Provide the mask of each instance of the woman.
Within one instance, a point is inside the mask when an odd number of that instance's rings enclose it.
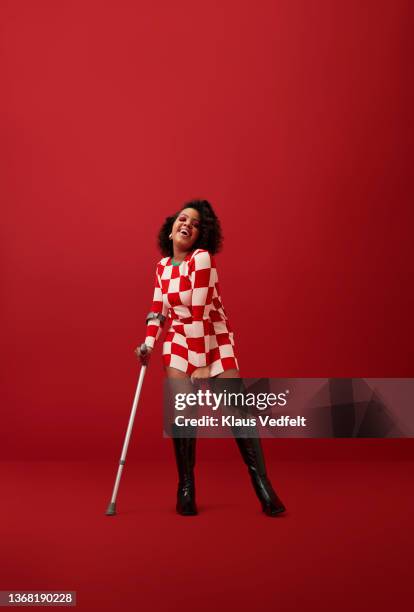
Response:
[[[221,248],[222,238],[220,223],[209,202],[205,200],[195,200],[188,203],[177,213],[165,220],[158,237],[159,247],[164,256],[157,264],[152,308],[147,318],[147,334],[145,341],[148,351],[143,355],[138,347],[136,352],[142,363],[147,364],[152,350],[167,316],[172,320],[163,345],[163,361],[167,377],[191,380],[213,377],[228,378],[240,378],[238,363],[234,350],[233,334],[221,301],[214,255]],[[285,510],[267,477],[260,440],[256,438],[237,437],[236,442],[249,471],[255,491],[267,516],[275,516]],[[173,441],[179,478],[176,509],[180,515],[197,515],[194,475],[196,438],[185,438],[173,437]]]

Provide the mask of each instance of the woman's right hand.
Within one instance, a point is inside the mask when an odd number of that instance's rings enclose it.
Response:
[[[151,348],[146,345],[145,344],[147,351],[143,353],[141,349],[142,345],[140,345],[134,351],[140,361],[142,365],[147,365],[149,361],[152,350],[152,348]]]

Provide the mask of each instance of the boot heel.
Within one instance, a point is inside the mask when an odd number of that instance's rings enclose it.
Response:
[[[265,514],[269,516],[275,516],[286,511],[285,507],[275,492],[267,476],[260,476],[256,473],[251,476],[254,488],[259,499],[262,505],[262,509]]]
[[[267,475],[261,443],[259,438],[250,438],[236,437],[235,439],[243,459],[248,469],[255,492],[261,504],[263,512],[268,516],[276,516],[286,511],[286,508],[275,492]]]
[[[192,479],[178,485],[176,510],[178,514],[185,516],[197,515],[198,513],[195,501],[195,487],[194,480]]]

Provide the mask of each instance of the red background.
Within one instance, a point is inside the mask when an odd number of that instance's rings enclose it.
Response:
[[[282,376],[413,376],[412,182],[413,34],[414,3],[409,0],[243,0],[143,2],[136,0],[6,0],[1,3],[1,145],[2,363],[0,589],[77,590],[79,610],[199,610],[338,610],[406,610],[412,595],[413,444],[407,440],[265,440],[269,474],[288,511],[276,520],[262,514],[233,440],[200,440],[197,463],[198,517],[179,517],[175,512],[176,473],[170,441],[162,438],[160,341],[148,372],[117,502],[118,517],[105,517],[139,370],[133,350],[143,339],[157,260],[156,236],[162,220],[193,196],[210,199],[224,227],[225,246],[217,261],[224,305],[234,328],[242,376]]]
[[[118,459],[139,369],[132,349],[143,340],[155,266],[159,258],[155,237],[164,218],[194,196],[212,201],[224,228],[225,246],[217,261],[223,301],[234,330],[242,376],[412,376],[413,304],[412,273],[412,110],[413,4],[408,1],[351,1],[169,2],[17,1],[2,3],[2,189],[2,354],[3,396],[1,457],[9,459]],[[162,438],[160,341],[146,378],[129,457],[170,457],[170,443]],[[350,447],[353,453],[412,453],[410,441],[342,441],[292,440],[267,443],[267,451],[279,457],[339,456]],[[232,442],[216,440],[203,444],[205,457],[224,457],[236,452]]]

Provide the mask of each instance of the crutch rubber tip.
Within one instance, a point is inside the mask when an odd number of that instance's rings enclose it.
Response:
[[[115,515],[116,513],[116,506],[115,502],[111,502],[108,506],[108,507],[105,514],[109,516]]]

